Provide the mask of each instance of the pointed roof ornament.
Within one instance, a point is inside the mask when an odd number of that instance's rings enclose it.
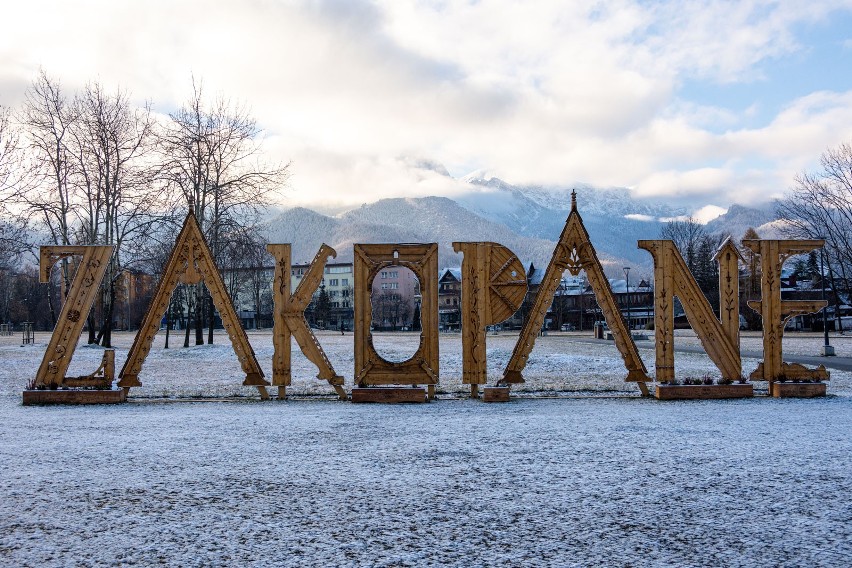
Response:
[[[194,218],[195,214],[194,203],[190,202],[189,205],[189,215],[193,216]]]
[[[577,189],[572,189],[571,198],[571,209],[572,213],[577,211],[576,190]]]

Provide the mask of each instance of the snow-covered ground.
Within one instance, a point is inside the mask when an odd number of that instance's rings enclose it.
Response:
[[[48,334],[39,334],[37,345],[21,347],[19,337],[0,338],[0,566],[180,565],[389,566],[601,565],[848,566],[852,549],[852,376],[835,370],[825,400],[658,401],[639,398],[637,386],[625,383],[621,358],[611,343],[595,344],[558,334],[538,339],[520,395],[551,394],[558,398],[522,398],[508,404],[491,405],[462,399],[460,336],[441,336],[441,400],[423,406],[357,405],[334,401],[329,388],[294,348],[294,393],[303,400],[259,402],[255,389],[241,386],[242,375],[225,336],[217,336],[217,345],[163,350],[161,333],[140,377],[144,386],[131,392],[134,402],[114,407],[21,407],[21,391],[40,361]],[[324,334],[319,337],[336,369],[352,384],[352,335]],[[516,335],[488,336],[490,373],[495,380],[511,354]],[[677,353],[678,376],[717,375],[706,355]],[[271,375],[272,334],[260,332],[249,335],[265,373]],[[101,349],[80,346],[69,374],[89,373],[100,359]],[[811,354],[819,349],[820,336],[787,337],[784,350]],[[133,335],[118,334],[117,365],[122,364]],[[406,333],[388,339],[409,353],[417,339]],[[653,375],[653,351],[642,349],[642,356]],[[179,402],[187,397],[214,397],[210,402]],[[756,360],[745,360],[744,372],[754,369]]]

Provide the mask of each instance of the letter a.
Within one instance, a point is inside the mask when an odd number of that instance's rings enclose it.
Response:
[[[620,313],[607,280],[577,209],[576,192],[572,192],[571,210],[546,271],[529,318],[520,335],[504,373],[502,383],[523,383],[522,371],[533,348],[536,337],[543,324],[548,309],[558,288],[565,270],[576,276],[580,270],[584,270],[606,321],[612,332],[615,344],[621,355],[628,372],[626,382],[637,382],[643,395],[648,396],[648,390],[645,384],[650,379],[626,324]]]
[[[265,387],[269,384],[264,378],[254,352],[242,327],[218,269],[192,210],[189,211],[157,288],[155,296],[151,302],[120,374],[119,386],[127,389],[141,385],[138,377],[167,308],[170,298],[178,283],[193,284],[204,282],[222,319],[223,325],[228,334],[235,353],[246,376],[243,385],[256,386],[263,399],[269,398]]]

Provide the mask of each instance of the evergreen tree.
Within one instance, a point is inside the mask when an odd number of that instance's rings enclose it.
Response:
[[[330,317],[330,308],[331,310],[329,295],[324,284],[321,285],[316,304],[316,319],[319,326],[323,328],[327,325]]]

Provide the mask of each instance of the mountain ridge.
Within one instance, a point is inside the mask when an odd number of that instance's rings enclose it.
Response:
[[[270,242],[292,242],[294,263],[310,262],[323,241],[336,249],[339,261],[351,261],[354,243],[419,242],[437,242],[439,246],[439,263],[442,268],[458,266],[462,258],[451,249],[453,241],[494,241],[510,248],[527,265],[532,262],[539,266],[548,264],[570,210],[572,188],[517,187],[494,177],[489,178],[470,176],[466,180],[471,190],[453,198],[436,196],[381,199],[334,215],[325,215],[305,207],[288,208],[266,223],[265,232]],[[666,219],[680,217],[685,212],[662,203],[636,202],[624,188],[596,190],[589,186],[577,185],[578,209],[605,270],[612,275],[620,274],[622,266],[632,265],[650,271],[651,256],[636,247],[636,240],[658,238]],[[730,234],[738,241],[748,227],[754,227],[763,238],[777,238],[779,227],[774,215],[770,211],[734,205],[724,214],[709,222],[705,227],[709,233]]]

